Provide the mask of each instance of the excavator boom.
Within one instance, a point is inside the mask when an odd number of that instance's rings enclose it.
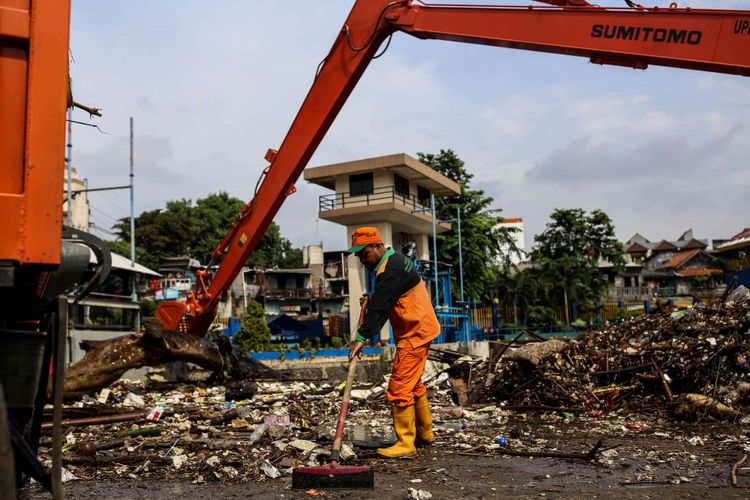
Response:
[[[545,6],[507,6],[431,4],[409,0],[357,0],[320,68],[311,88],[278,151],[270,150],[265,157],[270,163],[260,187],[214,254],[214,262],[219,265],[215,272],[208,270],[199,275],[195,289],[185,302],[164,302],[156,312],[167,329],[176,329],[182,320],[187,319],[189,333],[203,336],[213,320],[218,302],[240,271],[287,196],[294,191],[294,184],[384,40],[398,31],[420,38],[463,42],[584,57],[595,63],[621,65],[643,69],[652,65],[750,76],[750,11],[646,7],[606,8],[592,5],[583,0],[540,0]]]

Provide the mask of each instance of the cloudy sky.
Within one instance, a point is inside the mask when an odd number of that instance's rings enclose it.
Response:
[[[485,190],[505,216],[525,219],[527,245],[542,231],[553,208],[603,209],[612,217],[622,241],[638,231],[651,240],[674,239],[690,227],[699,238],[727,238],[750,224],[750,79],[702,72],[654,67],[644,71],[589,64],[588,59],[419,39],[396,33],[386,54],[372,63],[309,164],[313,166],[399,152],[411,154],[453,148],[475,176],[471,186]],[[248,201],[269,147],[278,148],[311,84],[317,65],[326,54],[351,7],[352,0],[271,0],[233,1],[73,0],[71,32],[71,71],[76,101],[102,109],[104,117],[92,120],[104,132],[78,125],[73,128],[73,163],[92,188],[128,184],[128,117],[135,119],[136,213],[161,208],[171,199],[197,199],[221,190]],[[331,251],[346,246],[344,227],[317,220],[317,198],[329,192],[299,179],[296,194],[287,199],[276,219],[284,235],[298,246],[321,242]],[[116,219],[129,215],[128,191],[110,191],[91,195],[93,221],[103,237]],[[679,6],[750,9],[750,0],[692,0]],[[75,111],[75,120],[89,121],[85,112]],[[622,0],[605,0],[599,4],[623,6]]]

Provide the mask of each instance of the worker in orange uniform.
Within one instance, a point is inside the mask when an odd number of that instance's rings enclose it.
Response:
[[[385,246],[376,227],[363,227],[355,230],[352,235],[352,245],[347,252],[356,255],[364,266],[375,274],[375,289],[368,306],[364,320],[349,350],[349,360],[361,353],[367,339],[373,338],[390,318],[396,349],[392,372],[386,395],[392,405],[392,413],[397,442],[391,447],[378,449],[377,454],[388,458],[407,457],[416,455],[416,445],[429,445],[435,440],[425,386],[421,380],[430,344],[439,334],[439,324],[427,290],[412,261],[403,254]]]

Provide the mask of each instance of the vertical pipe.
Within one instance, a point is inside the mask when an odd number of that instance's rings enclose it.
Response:
[[[462,303],[464,300],[463,269],[462,252],[461,218],[461,212],[460,205],[457,209],[458,233],[459,257],[460,288],[460,299]]]
[[[434,269],[435,293],[435,307],[437,308],[439,305],[439,294],[438,271],[437,249],[436,238],[436,221],[435,202],[435,198],[434,193],[431,193],[431,203],[433,242],[433,261]]]
[[[53,500],[62,500],[64,495],[61,476],[62,468],[62,422],[65,362],[65,355],[68,332],[68,302],[65,294],[57,297],[57,310],[52,323],[52,331],[48,331],[48,335],[54,335],[53,343],[54,349],[52,370],[54,370],[53,379],[53,444],[52,463],[50,475],[52,494]]]
[[[72,210],[72,107],[68,109],[68,131],[67,154],[67,225],[71,227],[73,226]]]
[[[462,310],[468,312],[468,308],[464,303],[464,295],[463,272],[462,249],[461,219],[460,205],[457,209],[458,238],[459,260],[460,298]],[[465,344],[468,345],[469,339],[469,319],[465,317],[462,321],[463,325],[462,331]]]
[[[134,141],[133,132],[133,117],[130,117],[130,189],[130,249],[131,267],[133,272],[131,276],[131,286],[132,300],[137,301],[135,282],[135,252],[134,233],[135,229],[134,216],[134,162],[133,145]]]
[[[246,287],[245,276],[246,270],[243,270],[241,273],[243,296],[244,311],[243,318],[247,311],[248,304],[247,301],[247,292]]]

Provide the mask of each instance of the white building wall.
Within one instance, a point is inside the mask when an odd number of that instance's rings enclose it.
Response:
[[[515,219],[506,219],[505,221],[498,223],[495,227],[496,229],[503,228],[515,228],[516,230],[513,234],[516,246],[525,253],[525,245],[524,226],[523,219],[517,218]],[[518,265],[523,259],[516,254],[512,254],[510,257],[510,262],[515,265]],[[501,245],[500,250],[503,261],[509,250],[509,245]],[[502,262],[498,262],[498,264],[502,264]]]
[[[79,178],[75,168],[71,168],[72,172],[71,181],[73,194],[72,199],[72,220],[68,221],[68,205],[67,200],[68,182],[67,167],[64,171],[63,196],[63,217],[64,223],[82,231],[89,231],[89,203],[86,191],[75,194],[75,191],[86,189],[86,184],[84,180]]]

